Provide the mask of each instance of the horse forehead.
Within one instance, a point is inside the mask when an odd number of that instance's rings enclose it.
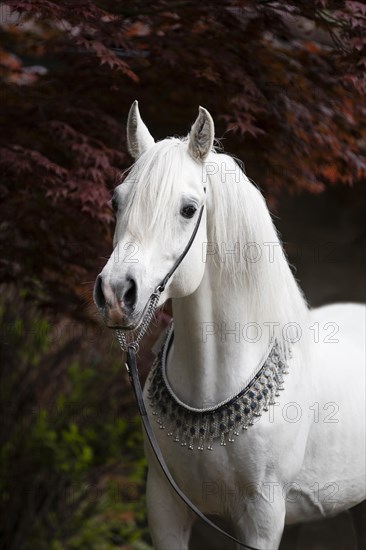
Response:
[[[184,184],[188,186],[193,188],[198,186],[202,184],[204,177],[204,167],[203,163],[198,163],[192,159],[187,155],[186,161],[183,164],[182,169],[182,173]]]
[[[182,167],[182,171],[176,177],[180,180],[175,182],[175,178],[172,178],[171,185],[179,185],[183,195],[195,194],[196,193],[202,191],[205,186],[204,177],[202,167],[193,165],[193,166],[188,163]],[[121,198],[126,197],[133,191],[134,186],[138,185],[143,183],[143,178],[140,178],[138,174],[133,175],[135,176],[129,176],[115,188],[115,193],[118,194]]]
[[[204,195],[204,185],[201,180],[202,179],[196,178],[183,178],[181,190],[182,192],[181,196],[189,198],[196,198],[200,199],[200,197]]]

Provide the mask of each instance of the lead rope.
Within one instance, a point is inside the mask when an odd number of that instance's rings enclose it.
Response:
[[[136,354],[139,348],[139,343],[143,337],[153,317],[162,291],[160,287],[158,287],[151,296],[147,305],[145,314],[142,323],[137,329],[135,339],[127,339],[125,333],[120,329],[115,329],[115,334],[122,350],[127,353],[127,360],[125,364],[134,393],[145,432],[158,462],[165,476],[175,492],[190,509],[195,514],[210,527],[241,546],[250,550],[260,550],[257,548],[246,544],[240,541],[219,527],[208,518],[193,504],[176,483],[172,476],[161,452],[147,413],[138,373],[136,358]]]
[[[215,524],[196,507],[179,487],[172,476],[163,456],[160,449],[149,419],[144,401],[137,368],[135,347],[136,343],[134,342],[127,347],[127,361],[126,366],[137,403],[139,411],[144,428],[152,449],[161,468],[165,476],[175,492],[194,514],[195,514],[205,523],[215,530],[242,547],[252,550],[261,550],[255,547],[245,544]]]
[[[127,360],[125,364],[135,396],[143,425],[153,451],[162,470],[173,489],[187,506],[203,521],[218,532],[241,546],[250,550],[261,550],[257,548],[243,543],[219,527],[203,514],[190,500],[179,487],[174,480],[161,452],[147,413],[137,368],[136,355],[139,349],[139,344],[143,337],[155,313],[161,294],[164,290],[167,283],[186,255],[190,248],[193,242],[199,227],[202,216],[204,206],[202,205],[198,219],[193,232],[185,248],[182,253],[178,258],[172,268],[167,274],[151,295],[145,307],[141,323],[128,337],[124,331],[118,328],[114,331],[122,351],[127,352]]]

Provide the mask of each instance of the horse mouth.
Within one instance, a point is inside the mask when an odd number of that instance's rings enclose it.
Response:
[[[117,322],[111,322],[111,321],[108,317],[104,317],[104,322],[106,327],[112,329],[117,329],[121,330],[125,332],[132,332],[136,330],[140,325],[143,319],[143,315],[138,314],[129,322],[123,322],[125,321]]]
[[[121,330],[125,332],[130,332],[134,331],[137,327],[137,325],[132,325],[134,326],[128,325],[129,326],[118,324],[110,325],[112,324],[105,323],[106,327],[112,329],[117,329]]]

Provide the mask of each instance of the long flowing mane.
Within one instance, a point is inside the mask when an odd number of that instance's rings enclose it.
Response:
[[[263,326],[263,323],[279,323],[274,335],[278,337],[284,326],[295,322],[304,327],[307,317],[307,305],[290,269],[281,244],[264,199],[260,192],[245,174],[241,166],[230,156],[213,150],[202,166],[202,184],[207,187],[208,264],[214,264],[218,272],[221,288],[227,283],[236,286],[239,292],[245,292],[249,299],[251,319]],[[141,156],[129,171],[128,179],[133,182],[124,210],[124,216],[128,217],[129,228],[137,239],[142,228],[159,232],[159,236],[167,244],[167,239],[174,239],[174,221],[171,214],[179,200],[184,181],[184,166],[188,158],[187,139],[169,138],[156,144]]]
[[[221,277],[229,281],[250,297],[250,307],[253,320],[259,322],[278,322],[282,328],[289,323],[295,322],[303,326],[307,318],[308,309],[304,298],[291,271],[276,230],[263,197],[255,185],[248,179],[240,165],[229,155],[212,152],[206,161],[207,178],[210,189],[208,207],[208,235],[215,248],[214,258],[220,271]]]

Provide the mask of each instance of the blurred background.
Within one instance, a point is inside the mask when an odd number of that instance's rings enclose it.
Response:
[[[157,140],[169,135],[186,135],[197,114],[198,104],[207,108],[215,119],[216,133],[226,151],[244,160],[247,174],[261,188],[282,237],[289,260],[311,307],[334,301],[365,301],[365,222],[366,128],[365,124],[366,8],[364,2],[316,0],[291,2],[215,0],[207,4],[190,1],[102,0],[12,0],[0,4],[0,277],[1,291],[0,306],[0,548],[8,550],[151,550],[144,500],[146,469],[140,424],[119,351],[111,333],[101,325],[92,303],[92,284],[111,251],[114,219],[110,204],[111,192],[130,161],[125,142],[125,123],[131,102],[138,98],[142,116]],[[352,550],[365,548],[365,509],[362,505],[333,519],[287,529],[281,550]],[[169,320],[169,309],[157,317],[140,351],[140,371],[145,378],[152,360],[151,346]],[[199,525],[191,545],[195,548],[223,548],[220,538],[208,544]]]

